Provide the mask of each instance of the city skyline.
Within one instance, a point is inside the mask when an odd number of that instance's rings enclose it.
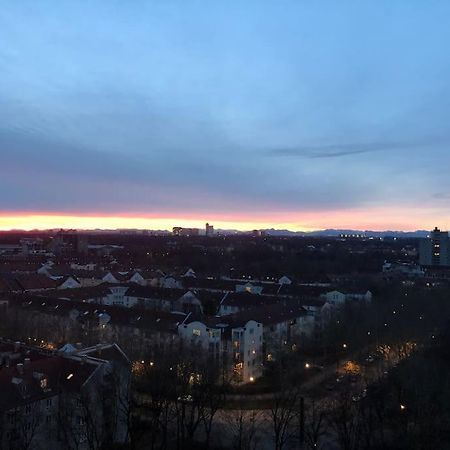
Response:
[[[217,3],[153,2],[113,3],[97,0],[84,5],[67,2],[6,2],[0,13],[0,144],[2,154],[0,188],[0,229],[23,228],[165,228],[176,226],[202,226],[208,220],[223,229],[285,228],[295,231],[335,228],[415,230],[450,226],[450,181],[448,177],[450,132],[448,125],[450,64],[445,52],[450,33],[446,22],[450,9],[447,2],[377,2],[373,5],[356,2],[284,2],[282,7],[274,2]]]
[[[182,217],[162,218],[158,217],[108,216],[87,215],[82,216],[72,215],[59,216],[50,214],[34,213],[30,214],[16,215],[0,215],[0,231],[22,230],[26,231],[39,230],[64,229],[93,230],[108,230],[135,229],[159,231],[170,231],[175,227],[204,229],[206,224],[205,218],[187,219]],[[326,230],[345,230],[360,231],[383,232],[387,231],[404,232],[429,231],[433,229],[438,222],[430,222],[427,226],[419,227],[412,224],[408,227],[402,227],[394,223],[390,226],[384,228],[367,222],[367,226],[353,226],[353,214],[349,221],[340,226],[328,226],[326,221],[320,226],[299,227],[292,223],[286,222],[254,222],[237,221],[225,218],[209,222],[218,230],[233,230],[244,232],[259,229],[269,229],[282,231],[311,233]],[[316,214],[311,214],[311,223],[318,223]]]

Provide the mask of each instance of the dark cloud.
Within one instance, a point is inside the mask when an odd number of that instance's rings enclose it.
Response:
[[[435,193],[431,196],[434,198],[440,200],[450,200],[450,193],[440,192],[439,193]]]
[[[365,181],[357,192],[353,192],[355,183],[351,183],[339,176],[331,176],[317,184],[317,177],[306,168],[293,168],[294,172],[302,169],[301,178],[295,177],[292,172],[280,167],[265,164],[249,158],[241,159],[234,148],[219,153],[185,152],[177,148],[161,151],[115,153],[100,151],[60,141],[56,141],[35,132],[20,130],[0,130],[0,147],[2,151],[2,169],[6,175],[2,183],[10,183],[3,189],[9,194],[0,196],[0,207],[16,209],[16,205],[29,208],[49,208],[58,210],[76,208],[117,210],[158,210],[175,209],[230,211],[295,208],[302,209],[323,209],[338,205],[348,206],[363,202],[370,190]]]
[[[335,158],[363,154],[416,148],[425,144],[422,142],[381,142],[365,143],[358,144],[358,143],[337,144],[313,146],[300,146],[292,148],[276,149],[269,150],[268,154],[272,156],[289,157],[300,157],[313,159],[326,158]]]

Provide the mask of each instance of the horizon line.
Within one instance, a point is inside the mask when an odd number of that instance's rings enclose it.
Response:
[[[368,232],[394,232],[411,233],[419,231],[428,231],[435,228],[435,224],[440,222],[446,224],[447,220],[426,220],[430,223],[420,223],[415,228],[404,222],[405,215],[390,215],[388,210],[382,213],[376,210],[349,211],[285,212],[278,212],[259,214],[240,213],[234,215],[230,213],[197,213],[184,215],[180,213],[163,215],[147,214],[64,213],[19,211],[6,211],[0,212],[0,231],[45,231],[59,229],[74,229],[86,231],[143,230],[171,232],[174,227],[205,229],[206,222],[213,226],[217,230],[227,230],[243,232],[249,232],[255,230],[268,230],[285,231],[293,233],[309,233],[333,230]]]

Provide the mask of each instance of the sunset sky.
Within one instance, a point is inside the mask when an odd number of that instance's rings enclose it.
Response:
[[[412,230],[450,227],[450,26],[450,1],[262,1],[123,1],[5,0],[0,11],[0,228],[143,228],[170,229],[174,226],[203,226],[207,220],[218,228],[287,228],[293,230],[335,228]]]

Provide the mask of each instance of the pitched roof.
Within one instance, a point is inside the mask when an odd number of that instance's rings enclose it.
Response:
[[[37,274],[16,275],[17,281],[24,291],[30,290],[34,290],[49,289],[56,288],[60,283],[57,281],[47,277],[48,276]]]
[[[2,394],[0,398],[0,410],[6,411],[21,405],[34,402],[40,399],[57,395],[61,389],[68,391],[79,391],[81,387],[97,368],[99,364],[85,363],[53,353],[46,352],[21,345],[19,349],[12,347],[5,352],[4,344],[2,353],[5,364],[0,367],[0,390]],[[47,381],[45,387],[41,386],[40,379],[44,377]],[[20,371],[17,365],[19,363],[23,365]]]

